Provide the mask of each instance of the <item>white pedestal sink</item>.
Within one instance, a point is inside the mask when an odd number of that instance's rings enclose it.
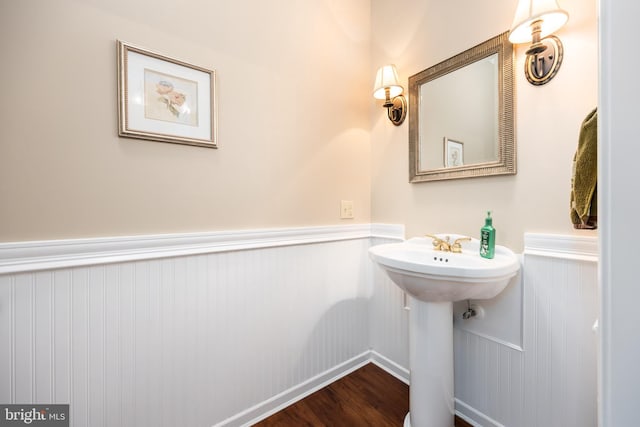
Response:
[[[496,246],[494,259],[485,259],[479,256],[479,241],[475,239],[462,245],[462,253],[435,251],[430,238],[414,238],[404,242],[374,246],[369,251],[371,258],[383,268],[392,281],[411,296],[410,327],[410,412],[405,419],[404,427],[454,427],[453,326],[453,301],[469,299],[489,299],[499,294],[517,273],[520,267],[519,259],[513,252],[503,246]],[[440,239],[449,236],[454,240],[463,236],[452,234],[439,234]]]

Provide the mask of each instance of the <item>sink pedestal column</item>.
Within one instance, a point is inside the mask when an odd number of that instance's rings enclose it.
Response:
[[[411,298],[410,323],[410,412],[405,420],[405,427],[454,427],[454,421],[453,317],[453,302],[424,302]]]

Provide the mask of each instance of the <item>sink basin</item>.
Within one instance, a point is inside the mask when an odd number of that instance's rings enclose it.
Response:
[[[384,269],[392,281],[416,299],[428,302],[458,301],[468,299],[489,299],[497,296],[517,273],[520,267],[519,257],[507,248],[502,246],[496,246],[494,259],[483,259],[479,254],[479,241],[475,239],[462,243],[462,253],[435,251],[431,238],[413,238],[404,242],[379,245],[369,248],[370,257]],[[464,236],[453,234],[439,234],[438,237],[450,236],[452,242],[456,239]]]

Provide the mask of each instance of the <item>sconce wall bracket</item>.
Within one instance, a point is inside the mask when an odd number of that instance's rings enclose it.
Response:
[[[542,52],[535,54],[527,54],[525,61],[525,74],[528,81],[532,84],[538,86],[546,84],[557,74],[563,59],[563,45],[558,37],[552,35],[546,37],[539,42],[546,47]]]
[[[398,126],[402,124],[406,117],[407,111],[407,102],[405,96],[401,95],[398,95],[391,100],[392,106],[387,107],[388,118],[394,125]]]

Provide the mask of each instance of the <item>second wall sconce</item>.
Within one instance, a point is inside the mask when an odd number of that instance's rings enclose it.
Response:
[[[373,98],[385,100],[383,107],[387,108],[387,114],[389,119],[394,125],[399,126],[405,120],[407,109],[407,104],[406,99],[402,94],[404,90],[398,81],[398,75],[395,65],[386,65],[378,69],[374,85]]]
[[[568,13],[560,8],[556,0],[519,0],[511,31],[508,38],[511,43],[515,44],[532,42],[532,46],[526,51],[527,56],[525,60],[525,72],[527,80],[534,85],[543,85],[547,83],[557,74],[563,59],[563,46],[560,39],[550,34],[561,28],[568,20]]]

